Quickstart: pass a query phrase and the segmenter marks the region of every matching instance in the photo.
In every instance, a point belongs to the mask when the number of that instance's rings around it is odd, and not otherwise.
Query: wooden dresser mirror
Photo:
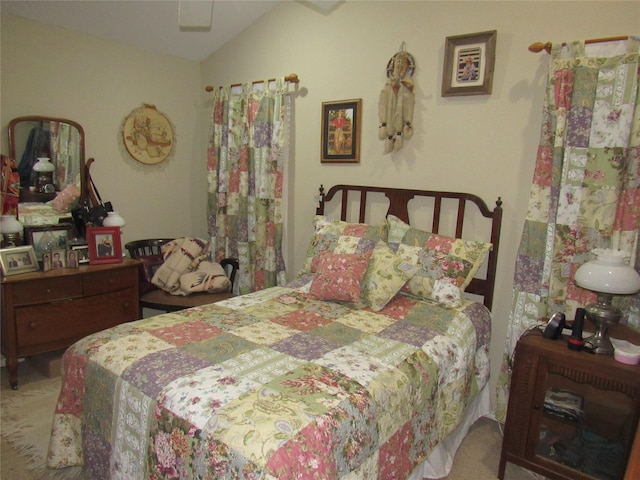
[[[87,187],[85,183],[86,176],[85,145],[84,131],[81,125],[74,121],[62,118],[39,116],[24,116],[13,119],[9,124],[8,132],[9,136],[9,156],[17,161],[20,177],[20,203],[31,202],[45,203],[55,198],[56,194],[64,189],[69,185],[80,182],[81,198],[86,198]],[[40,157],[48,157],[54,165],[53,187],[51,192],[40,192],[32,190],[32,177],[33,167]],[[20,217],[20,206],[17,213]]]

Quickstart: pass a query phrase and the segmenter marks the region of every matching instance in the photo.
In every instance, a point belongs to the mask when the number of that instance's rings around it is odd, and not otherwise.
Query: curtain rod
[[[541,42],[536,42],[531,44],[528,48],[529,52],[538,53],[544,50],[548,53],[551,53],[552,43],[550,42],[543,43]],[[629,37],[625,35],[625,36],[608,37],[602,38],[591,39],[585,40],[585,44],[601,43],[606,42],[627,40]],[[564,41],[562,45],[567,45]]]
[[[287,75],[284,77],[285,81],[292,83],[296,83],[296,84],[300,82],[298,75],[294,73],[290,73],[292,74]],[[205,91],[209,92],[213,91],[214,87],[209,85],[205,87]],[[258,80],[253,82],[251,83],[253,84],[263,83],[263,80]],[[237,84],[232,84],[231,87],[237,87],[243,85],[239,83]],[[277,80],[274,78],[270,79],[268,79],[267,82],[271,82]]]

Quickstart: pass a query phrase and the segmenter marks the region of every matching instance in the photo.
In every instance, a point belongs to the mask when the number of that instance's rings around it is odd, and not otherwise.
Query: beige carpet
[[[60,385],[60,378],[47,378],[27,362],[21,362],[19,369],[19,390],[10,390],[6,368],[0,369],[1,395],[0,410],[1,408],[0,431],[2,439],[0,454],[0,480],[55,480],[77,476],[77,470],[68,472],[49,471],[44,467],[52,418]],[[478,421],[471,429],[456,455],[451,473],[447,476],[446,480],[496,480],[502,439],[497,423],[485,418]],[[531,480],[534,478],[527,471],[508,463],[504,480]]]

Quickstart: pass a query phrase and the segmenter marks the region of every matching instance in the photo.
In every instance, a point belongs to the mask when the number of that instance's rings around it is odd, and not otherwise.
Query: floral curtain
[[[244,84],[238,87],[224,87],[214,89],[213,114],[208,153],[208,230],[215,259],[234,257],[239,259],[240,267],[238,278],[239,293],[243,294],[285,283],[285,268],[282,250],[283,234],[283,205],[284,167],[287,154],[287,82],[283,79],[277,79],[272,90],[268,81],[259,84],[263,88],[256,88],[256,84]]]
[[[640,111],[638,92],[640,38],[631,38],[627,41],[596,45],[597,52],[586,51],[584,42],[552,46],[540,141],[538,149],[528,210],[517,255],[511,309],[503,364],[498,383],[496,416],[500,421],[505,419],[508,393],[510,359],[518,339],[527,329],[548,319],[555,312],[564,312],[568,320],[573,319],[576,308],[595,301],[596,294],[578,287],[573,280],[576,269],[590,259],[593,248],[614,248],[629,252],[631,264],[638,269],[640,255],[638,243],[640,212]],[[636,328],[640,327],[640,295],[615,300],[625,313],[622,321]]]

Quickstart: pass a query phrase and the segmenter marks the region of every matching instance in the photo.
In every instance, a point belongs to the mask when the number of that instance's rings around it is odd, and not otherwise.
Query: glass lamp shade
[[[0,222],[0,233],[5,234],[10,234],[21,233],[23,229],[22,225],[14,215],[2,215]]]
[[[640,291],[640,277],[634,268],[625,263],[626,253],[620,250],[602,249],[595,249],[593,252],[597,258],[584,264],[576,271],[575,278],[576,284],[581,287],[595,292],[602,293],[623,295],[632,294]]]
[[[2,215],[0,219],[0,232],[2,235],[2,241],[0,245],[3,247],[12,247],[21,245],[21,241],[20,237],[23,231],[23,226],[14,215]]]
[[[107,212],[107,217],[103,221],[103,226],[110,227],[118,227],[123,228],[126,224],[125,220],[117,211]]]

